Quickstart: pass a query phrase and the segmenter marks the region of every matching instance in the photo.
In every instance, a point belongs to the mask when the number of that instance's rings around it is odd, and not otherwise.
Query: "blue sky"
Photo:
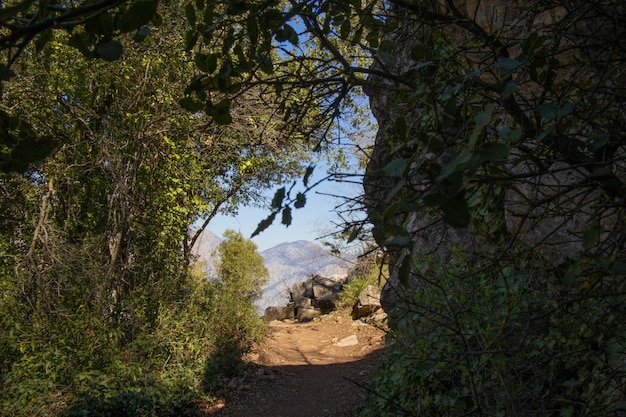
[[[308,194],[305,207],[292,210],[292,223],[288,228],[281,224],[279,215],[271,226],[252,239],[257,244],[259,252],[282,243],[303,240],[314,241],[318,238],[332,232],[336,228],[332,222],[340,222],[340,218],[333,211],[337,205],[342,203],[340,198],[325,195],[355,196],[362,191],[356,184],[331,182],[327,182],[322,184]],[[225,230],[230,229],[241,232],[246,238],[250,237],[260,222],[270,214],[270,210],[251,207],[244,207],[239,210],[239,214],[235,217],[219,215],[212,220],[207,228],[221,237]],[[323,178],[326,174],[323,167],[316,168],[309,182],[313,183]],[[269,202],[275,192],[275,188],[267,192]]]

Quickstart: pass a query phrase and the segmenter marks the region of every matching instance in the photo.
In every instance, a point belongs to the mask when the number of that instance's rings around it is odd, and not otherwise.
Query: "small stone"
[[[342,339],[336,343],[336,346],[343,347],[351,346],[359,344],[358,343],[358,339],[356,335],[352,335]]]

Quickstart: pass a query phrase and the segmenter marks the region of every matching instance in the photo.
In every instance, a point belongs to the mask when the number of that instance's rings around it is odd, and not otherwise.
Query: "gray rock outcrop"
[[[381,301],[380,303],[381,292],[377,286],[369,285],[361,291],[352,309],[351,317],[355,320],[372,314],[381,308]]]
[[[294,319],[295,317],[295,309],[292,307],[288,307],[270,306],[265,309],[264,318],[265,321],[281,320]]]

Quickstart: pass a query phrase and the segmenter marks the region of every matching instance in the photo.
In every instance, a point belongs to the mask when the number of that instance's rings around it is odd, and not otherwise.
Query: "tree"
[[[19,122],[29,126],[33,138],[49,138],[56,146],[42,159],[17,160],[15,149],[27,152],[36,145],[21,137],[12,149],[0,179],[2,212],[0,216],[1,284],[2,289],[0,350],[3,391],[0,401],[23,414],[56,413],[71,399],[77,400],[82,392],[110,400],[124,390],[136,390],[156,401],[173,401],[181,386],[195,386],[218,343],[220,331],[207,325],[222,313],[218,308],[192,309],[206,297],[219,307],[219,288],[208,288],[189,277],[190,247],[188,232],[195,221],[223,210],[234,211],[241,202],[255,203],[264,188],[297,174],[307,159],[307,147],[301,140],[278,133],[270,122],[272,105],[260,106],[251,89],[246,95],[247,103],[232,105],[233,123],[224,127],[204,112],[184,110],[179,100],[193,73],[194,60],[184,52],[184,37],[176,28],[182,5],[172,1],[158,10],[167,19],[139,44],[132,35],[120,34],[116,39],[124,48],[124,55],[114,62],[86,58],[80,49],[70,45],[72,36],[85,34],[87,29],[77,26],[72,33],[54,30],[40,51],[27,47],[12,67],[16,75],[5,84],[1,105],[6,114],[20,114]],[[234,329],[224,340],[247,346],[251,338]],[[119,382],[102,390],[92,388],[111,378]],[[185,305],[190,307],[185,325],[177,323]],[[251,304],[246,314],[256,314]],[[45,364],[54,357],[54,368]],[[183,396],[199,395],[192,390]]]
[[[219,341],[212,354],[204,373],[204,384],[210,392],[217,392],[224,389],[228,379],[240,373],[244,368],[243,355],[249,352],[254,343],[260,341],[265,332],[264,322],[257,313],[254,303],[261,295],[263,287],[269,279],[269,274],[263,263],[263,259],[257,251],[256,245],[250,240],[245,238],[238,232],[227,230],[224,234],[224,239],[215,250],[216,262],[216,276],[208,277],[211,281],[211,287],[216,289],[210,307],[214,316],[220,319],[213,325]]]
[[[262,288],[267,282],[269,278],[269,274],[263,263],[263,259],[257,251],[256,245],[251,241],[245,238],[238,232],[228,230],[224,232],[225,241],[221,242],[216,250],[216,254],[218,258],[216,270],[217,278],[228,290],[228,292],[245,300],[250,303],[260,298],[262,292]]]
[[[398,312],[401,347],[388,368],[396,378],[381,377],[379,400],[389,395],[372,414],[392,405],[406,413],[511,415],[556,410],[567,416],[622,411],[624,327],[614,319],[623,314],[624,238],[624,55],[625,6],[618,0],[550,2],[531,0],[510,3],[487,0],[463,1],[269,1],[242,2],[196,1],[183,4],[186,21],[185,49],[192,54],[195,75],[185,88],[181,103],[190,112],[200,112],[221,128],[237,118],[237,103],[253,94],[260,102],[274,104],[266,119],[288,136],[322,146],[337,136],[335,128],[357,98],[358,87],[366,87],[381,127],[366,170],[364,198],[376,241],[390,256],[390,278],[384,298]],[[54,140],[32,128],[32,124],[6,107],[2,127],[10,135],[3,170],[23,172],[24,163],[42,159],[31,150],[34,139]],[[276,192],[272,214],[259,228],[267,227],[280,211],[289,224],[291,209],[305,202],[300,194],[291,199],[287,187]],[[120,52],[120,47],[106,38],[104,51]],[[119,23],[127,8],[110,12]],[[11,225],[21,217],[12,209]],[[19,190],[22,185],[8,184],[6,189]],[[83,53],[94,54],[89,41]]]

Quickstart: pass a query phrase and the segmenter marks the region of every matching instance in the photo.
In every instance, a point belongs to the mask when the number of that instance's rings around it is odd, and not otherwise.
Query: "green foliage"
[[[543,283],[549,273],[544,264],[515,247],[508,252],[483,252],[472,258],[459,253],[455,263],[441,263],[424,258],[415,260],[414,266],[420,273],[422,284],[419,292],[401,300],[398,306],[406,313],[393,324],[393,339],[389,352],[373,379],[374,393],[360,412],[361,416],[388,416],[409,415],[432,416],[456,416],[468,413],[484,416],[519,416],[533,414],[545,415],[594,416],[622,415],[624,411],[626,332],[619,318],[624,312],[624,296],[607,288],[570,293],[558,284],[546,289]]]
[[[373,285],[382,288],[386,282],[384,278],[387,275],[383,272],[388,268],[381,266],[381,259],[378,259],[377,252],[375,251],[361,257],[348,273],[347,281],[343,286],[343,290],[340,295],[340,302],[346,307],[352,307],[362,291],[369,285]]]
[[[224,239],[217,248],[215,254],[218,257],[216,277],[226,289],[234,295],[243,299],[251,302],[259,298],[263,287],[269,278],[269,274],[263,263],[263,259],[257,251],[256,245],[250,240],[245,238],[238,232],[231,230],[224,231]]]
[[[264,321],[258,316],[253,302],[260,297],[263,285],[268,281],[269,275],[255,244],[237,232],[228,229],[224,234],[224,239],[215,251],[217,258],[216,275],[210,285],[215,294],[211,299],[210,311],[213,317],[219,317],[219,321],[213,324],[213,333],[217,338],[218,342],[210,355],[205,368],[203,383],[206,390],[215,393],[222,392],[229,379],[239,374],[243,369],[242,356],[248,352],[254,343],[260,341],[266,330]]]
[[[58,138],[57,148],[45,157],[19,160],[11,149],[0,148],[4,173],[0,177],[0,326],[0,414],[26,416],[70,414],[119,415],[124,408],[129,415],[175,415],[194,408],[194,402],[219,378],[205,373],[227,352],[229,363],[240,364],[240,356],[264,333],[251,303],[265,274],[258,267],[255,284],[245,288],[237,275],[223,273],[230,286],[192,277],[187,269],[191,253],[186,234],[194,220],[256,200],[265,186],[289,176],[305,159],[300,141],[284,141],[267,122],[267,116],[236,106],[246,123],[215,127],[209,114],[191,114],[180,107],[178,100],[194,64],[182,51],[183,38],[175,29],[177,4],[171,3],[158,10],[169,19],[139,45],[132,34],[115,36],[124,49],[122,59],[112,62],[87,60],[71,40],[79,33],[54,32],[39,52],[27,47],[22,53],[30,59],[15,61],[16,76],[3,86],[2,108],[8,114],[18,111],[36,135]],[[17,137],[25,124],[8,115],[8,132]],[[261,130],[267,142],[259,141]]]

